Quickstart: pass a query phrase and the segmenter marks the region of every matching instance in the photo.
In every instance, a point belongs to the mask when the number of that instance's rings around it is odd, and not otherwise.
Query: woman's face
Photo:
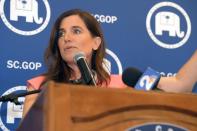
[[[101,42],[101,41],[100,37],[92,37],[90,32],[87,28],[85,24],[81,18],[77,15],[72,15],[63,19],[60,25],[59,34],[58,46],[60,51],[61,56],[65,62],[66,61],[69,65],[70,62],[71,64],[74,62],[73,59],[74,55],[78,52],[84,52],[88,61],[89,62],[90,62],[93,50],[97,50]]]

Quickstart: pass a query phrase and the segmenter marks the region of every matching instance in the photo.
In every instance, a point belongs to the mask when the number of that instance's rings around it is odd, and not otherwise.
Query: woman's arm
[[[197,49],[194,54],[192,56],[181,68],[178,72],[176,76],[174,77],[161,77],[160,81],[158,85],[158,88],[164,90],[164,91],[173,92],[191,92],[195,83],[197,82]]]

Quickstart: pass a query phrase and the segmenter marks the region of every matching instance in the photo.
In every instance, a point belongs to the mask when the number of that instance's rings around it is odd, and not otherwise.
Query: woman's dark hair
[[[52,80],[56,82],[59,82],[68,83],[71,75],[71,69],[67,64],[62,58],[58,47],[58,33],[62,20],[67,17],[73,15],[78,15],[83,21],[93,37],[100,37],[101,39],[101,43],[98,49],[94,51],[93,50],[93,55],[91,61],[92,66],[91,64],[92,69],[96,72],[98,81],[97,84],[100,85],[104,84],[108,85],[110,80],[110,76],[109,75],[103,67],[103,60],[106,52],[105,51],[105,43],[103,34],[99,24],[95,18],[90,14],[87,12],[83,11],[79,9],[75,9],[64,12],[57,19],[52,29],[50,36],[49,44],[45,52],[44,58],[46,65],[48,68],[48,70],[46,74],[46,81]]]

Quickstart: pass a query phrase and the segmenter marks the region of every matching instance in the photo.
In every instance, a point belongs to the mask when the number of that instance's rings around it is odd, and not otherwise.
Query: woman
[[[52,30],[48,47],[45,53],[45,62],[49,70],[42,76],[37,77],[32,79],[28,81],[28,91],[39,89],[42,85],[51,80],[58,82],[67,83],[71,83],[74,81],[79,81],[82,77],[79,69],[75,63],[73,59],[76,53],[80,52],[84,52],[87,59],[87,61],[95,75],[97,86],[112,87],[125,87],[121,80],[121,77],[112,76],[111,77],[103,67],[103,59],[105,55],[105,44],[103,35],[99,24],[93,16],[86,12],[78,9],[70,10],[65,12],[58,17],[52,29]],[[37,95],[30,95],[25,98],[23,117],[27,112],[36,99]]]
[[[197,82],[197,49],[192,56],[184,65],[178,72],[176,76],[172,77],[162,77],[159,82],[158,87],[158,88],[168,92],[191,92],[195,83]]]

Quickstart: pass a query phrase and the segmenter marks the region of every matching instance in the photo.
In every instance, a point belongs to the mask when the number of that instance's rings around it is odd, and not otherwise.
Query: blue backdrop
[[[1,58],[0,75],[0,81],[1,85],[0,94],[3,95],[13,92],[18,92],[26,90],[26,80],[45,72],[45,67],[43,61],[43,53],[48,43],[50,31],[55,20],[63,11],[75,8],[80,8],[90,12],[101,24],[107,44],[107,55],[106,59],[111,66],[111,73],[116,74],[121,74],[124,69],[128,67],[136,67],[143,71],[149,66],[166,76],[175,75],[179,69],[191,56],[197,47],[195,43],[197,40],[197,28],[195,23],[197,23],[196,8],[197,1],[189,1],[171,0],[167,1],[155,0],[123,0],[125,1],[117,0],[98,0],[94,1],[70,0],[49,0],[0,0],[0,13],[1,17],[0,24],[1,43],[0,54]],[[9,102],[7,103],[0,103],[0,110],[1,114],[0,119],[0,130],[14,130],[21,119],[23,106],[17,106]],[[193,92],[197,92],[197,88],[194,88]],[[23,102],[25,98],[21,98],[20,101]]]

